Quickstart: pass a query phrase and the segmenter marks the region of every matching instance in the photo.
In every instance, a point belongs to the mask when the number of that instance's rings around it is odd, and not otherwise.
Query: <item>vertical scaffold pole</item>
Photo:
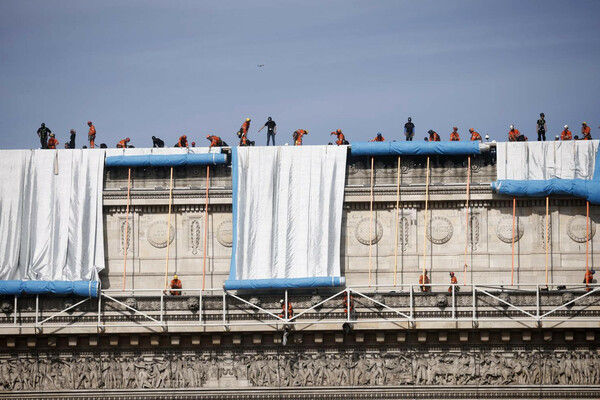
[[[210,168],[211,167],[207,166],[206,177],[206,191],[205,198],[204,233],[203,267],[202,286],[202,290],[205,290],[205,276],[206,268],[207,246],[208,222],[208,201],[210,178]]]
[[[170,232],[170,227],[172,206],[173,188],[173,167],[171,167],[170,172],[170,185],[169,198],[168,215],[166,231],[166,253],[165,276],[165,288],[168,289],[168,274],[169,266]]]
[[[548,286],[548,255],[549,237],[548,239],[549,231],[549,196],[546,196],[546,206],[545,227],[545,277],[546,289]]]
[[[466,218],[465,233],[466,237],[465,244],[465,253],[464,274],[463,272],[464,278],[464,285],[466,285],[467,278],[468,258],[469,229],[469,211],[470,189],[470,184],[471,162],[471,158],[472,157],[468,156],[467,184],[466,195]]]
[[[374,185],[374,158],[372,155],[371,160],[371,179],[370,202],[370,213],[369,236],[369,272],[368,276],[369,284],[369,288],[371,285],[372,263],[372,246],[374,241],[372,237],[373,233],[373,217]]]
[[[130,202],[130,196],[131,174],[131,168],[128,169],[128,181],[127,192],[126,215],[126,219],[124,241],[123,245],[124,251],[124,263],[123,270],[122,287],[122,291],[126,290],[125,289],[126,283],[126,278],[127,256],[128,252],[129,232],[129,222],[128,222]]]
[[[429,188],[430,162],[430,158],[428,155],[427,160],[426,183],[425,205],[424,220],[424,225],[423,248],[423,267],[422,269],[423,285],[425,284],[426,268],[426,260],[427,252],[426,254],[427,246],[427,238],[426,234],[427,230],[428,214],[428,194]]]
[[[511,286],[514,285],[514,256],[515,234],[515,228],[516,206],[516,197],[513,197],[513,208],[512,229],[512,246],[511,267]]]
[[[587,278],[589,274],[589,243],[590,239],[589,228],[589,223],[590,219],[589,214],[589,201],[586,201],[586,259],[585,263],[586,271],[586,288],[589,288],[589,284]]]
[[[398,158],[397,184],[396,210],[396,226],[395,249],[395,259],[394,272],[393,283],[395,287],[397,283],[397,277],[398,255],[399,233],[399,211],[400,189],[401,163],[401,158],[399,155]]]

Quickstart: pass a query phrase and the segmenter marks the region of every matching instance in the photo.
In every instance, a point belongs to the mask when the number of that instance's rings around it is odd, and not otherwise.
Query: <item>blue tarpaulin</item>
[[[86,297],[98,297],[98,281],[32,281],[10,280],[0,281],[0,295],[15,295],[19,296],[25,294],[33,295],[38,294],[76,295]]]
[[[352,143],[351,148],[351,156],[373,156],[396,155],[467,155],[480,154],[480,141],[458,142],[436,142],[413,141],[409,142],[364,142]]]
[[[241,280],[231,279],[225,282],[225,289],[234,290],[276,288],[302,288],[325,287],[334,287],[343,286],[345,283],[345,277],[314,277],[312,278],[298,278],[276,279],[255,279]]]
[[[205,153],[203,154],[185,154],[163,155],[140,155],[126,156],[128,155],[106,157],[105,163],[106,167],[161,167],[197,165],[215,165],[227,163],[227,155],[220,153]]]

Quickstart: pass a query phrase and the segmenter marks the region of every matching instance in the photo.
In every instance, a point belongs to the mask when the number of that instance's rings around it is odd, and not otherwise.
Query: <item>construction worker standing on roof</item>
[[[329,135],[336,135],[337,139],[335,143],[339,146],[342,145],[349,144],[345,139],[345,137],[340,128],[335,131],[330,133],[332,134]]]
[[[429,278],[427,274],[427,271],[425,271],[425,275],[421,274],[419,278],[419,285],[421,285],[420,288],[422,292],[428,292],[430,288],[428,285],[430,282]]]
[[[561,133],[561,140],[564,141],[568,141],[572,140],[572,134],[570,130],[568,129],[568,125],[564,125],[564,129]]]
[[[209,148],[216,147],[222,147],[223,145],[223,143],[220,137],[215,135],[207,135],[206,139],[211,141]]]
[[[377,133],[376,137],[369,142],[384,142],[385,140],[381,133]]]
[[[76,133],[75,129],[71,129],[70,132],[70,138],[69,147],[70,149],[74,149],[76,146],[75,142],[76,140]]]
[[[450,137],[450,141],[460,141],[460,136],[458,132],[458,129],[455,125],[453,128],[453,132],[451,132]]]
[[[55,135],[54,133],[50,133],[50,138],[48,139],[47,148],[50,149],[56,149],[59,142],[55,139]]]
[[[251,144],[249,140],[248,139],[248,132],[250,128],[251,119],[247,117],[245,121],[242,125],[240,129],[237,134],[240,139],[239,145],[242,146],[247,146]]]
[[[450,277],[451,285],[456,285],[458,284],[458,281],[456,277],[455,276],[454,272],[451,272],[449,273]],[[460,288],[459,286],[455,286],[455,292],[457,292],[461,289]],[[452,286],[451,286],[448,288],[448,292],[452,292]]]
[[[182,289],[182,282],[179,280],[177,275],[174,275],[172,280],[170,283],[170,288],[173,289],[170,292],[170,294],[174,296],[179,296],[181,295],[181,291],[177,290],[173,290],[174,289]]]
[[[182,135],[179,139],[178,143],[174,146],[176,147],[185,148],[183,147],[187,148],[188,146],[187,136],[186,135]]]
[[[297,146],[301,146],[302,144],[302,140],[303,136],[308,134],[310,132],[307,130],[301,129],[297,129],[293,134],[294,145]]]
[[[520,135],[520,131],[514,128],[514,125],[510,125],[510,129],[508,135],[508,140],[511,142],[516,142],[518,138]]]
[[[41,127],[37,130],[38,137],[40,138],[41,149],[47,149],[48,135],[52,133],[50,129],[45,126],[45,123],[41,123]]]
[[[537,122],[538,141],[543,141],[547,140],[545,135],[547,131],[547,125],[545,119],[545,115],[544,113],[540,113],[540,118]]]
[[[471,134],[470,142],[471,141],[482,141],[482,139],[481,135],[472,128],[470,128],[469,131]]]
[[[582,122],[582,129],[581,127],[582,139],[585,140],[592,140],[591,133],[591,128],[588,126],[587,125],[586,121]]]
[[[415,134],[415,126],[412,122],[412,118],[408,116],[408,121],[404,126],[404,132],[406,139],[406,141],[412,141]]]
[[[127,148],[128,146],[129,141],[130,143],[130,139],[128,136],[127,138],[120,141],[119,142],[116,147],[119,148]]]
[[[269,145],[271,138],[274,146],[275,146],[276,125],[275,121],[273,121],[271,117],[268,117],[268,121],[257,131],[260,133],[264,127],[267,127],[267,146]]]
[[[90,144],[90,148],[93,149],[94,147],[95,139],[96,135],[96,131],[95,127],[92,123],[92,121],[88,121],[89,130],[88,133],[88,137]]]
[[[430,130],[428,131],[429,137],[429,141],[432,142],[437,142],[441,141],[439,134],[436,134],[438,133],[432,130]]]

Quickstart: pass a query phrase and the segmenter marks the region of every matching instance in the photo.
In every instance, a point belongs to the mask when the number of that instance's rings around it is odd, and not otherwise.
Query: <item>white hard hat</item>
[[[568,125],[564,125],[564,129],[568,129]]]
[[[510,128],[511,130],[514,129],[514,125],[510,125]]]
[[[489,136],[487,133],[485,136],[486,141],[487,140],[489,140]]]

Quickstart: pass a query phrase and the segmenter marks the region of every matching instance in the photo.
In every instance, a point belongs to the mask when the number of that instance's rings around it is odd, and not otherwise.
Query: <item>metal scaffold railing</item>
[[[600,322],[600,285],[590,285],[547,287],[543,285],[464,285],[429,284],[425,285],[370,286],[353,286],[321,296],[288,290],[277,292],[244,294],[220,289],[186,289],[178,291],[182,295],[170,295],[169,291],[160,289],[102,290],[97,299],[87,298],[76,301],[64,298],[65,302],[38,295],[20,298],[15,296],[12,302],[1,304],[5,314],[0,320],[0,334],[7,329],[33,329],[39,334],[46,328],[89,328],[100,332],[124,327],[153,328],[166,331],[171,328],[226,329],[279,329],[296,326],[309,327],[329,324],[333,330],[347,323],[353,327],[376,323],[405,323],[409,329],[423,322],[451,322],[470,323],[474,328],[483,322],[513,322],[532,327],[542,327],[545,322],[559,323],[566,322],[585,323]]]

